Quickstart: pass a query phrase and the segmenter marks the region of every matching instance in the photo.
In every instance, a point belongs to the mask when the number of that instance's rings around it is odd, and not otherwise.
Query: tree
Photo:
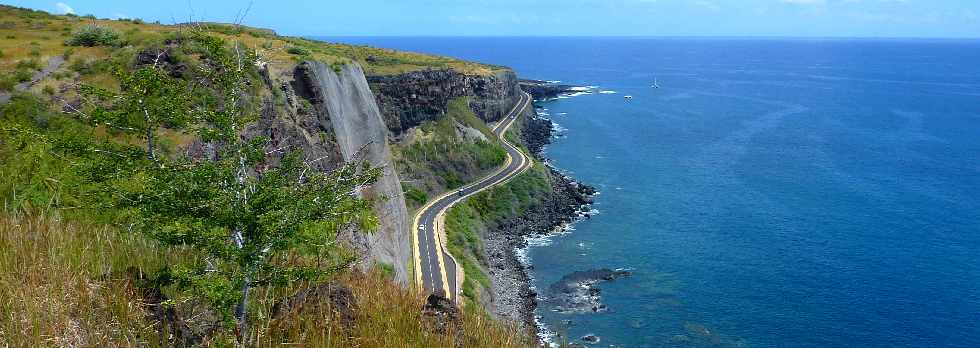
[[[119,81],[121,93],[117,93],[90,85],[81,85],[80,94],[89,98],[89,102],[97,105],[90,114],[76,109],[77,113],[90,123],[129,133],[141,138],[146,143],[146,155],[151,161],[156,159],[156,148],[155,133],[161,127],[165,126],[176,129],[182,128],[194,120],[193,117],[190,88],[183,82],[170,77],[159,65],[159,59],[151,66],[140,67],[130,73],[120,68],[115,71],[115,75]]]
[[[149,160],[142,160],[143,166],[131,171],[128,183],[112,188],[117,206],[130,212],[132,226],[168,246],[190,248],[202,256],[201,263],[173,266],[169,275],[173,285],[201,295],[229,320],[234,318],[240,339],[244,337],[249,290],[257,286],[280,285],[303,279],[318,279],[349,265],[351,258],[337,258],[336,234],[352,224],[369,231],[376,227],[377,219],[371,211],[371,203],[359,198],[358,191],[378,179],[381,171],[361,163],[348,163],[329,173],[319,172],[303,160],[300,151],[266,151],[266,139],[245,137],[244,128],[257,116],[256,107],[250,104],[248,87],[253,85],[255,54],[235,42],[230,50],[223,39],[195,32],[190,38],[201,53],[200,88],[192,93],[181,83],[171,80],[155,65],[126,73],[120,69],[121,93],[116,95],[89,87],[89,95],[97,96],[92,112],[82,116],[142,137]],[[192,131],[219,150],[206,158],[170,158],[154,155],[154,133],[161,124]]]

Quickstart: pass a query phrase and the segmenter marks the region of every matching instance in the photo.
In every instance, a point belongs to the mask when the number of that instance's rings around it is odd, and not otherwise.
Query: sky
[[[101,18],[138,18],[152,22],[172,23],[193,20],[232,22],[240,12],[249,9],[243,24],[274,29],[280,34],[304,36],[766,36],[789,37],[911,37],[980,38],[980,0],[415,0],[350,0],[342,1],[254,0],[249,8],[248,0],[164,1],[78,0],[47,1],[41,0],[12,1],[0,0],[1,3],[58,13],[93,14]]]

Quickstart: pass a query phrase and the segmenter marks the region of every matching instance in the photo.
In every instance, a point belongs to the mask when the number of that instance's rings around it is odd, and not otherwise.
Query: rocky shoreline
[[[539,100],[555,98],[562,94],[573,92],[576,86],[557,83],[557,82],[523,79],[518,81],[521,89],[532,95],[535,100]]]
[[[554,169],[549,167],[552,184],[552,194],[541,202],[520,214],[502,222],[490,230],[484,238],[485,253],[491,285],[490,310],[499,318],[517,323],[524,329],[537,336],[537,329],[534,314],[537,304],[537,293],[531,286],[531,279],[528,273],[528,265],[523,264],[516,251],[527,247],[527,237],[551,234],[557,229],[584,217],[588,217],[593,196],[597,193],[594,188],[577,182]],[[537,159],[544,161],[541,150],[550,142],[555,128],[550,120],[538,118],[535,113],[525,121],[522,131],[522,140]]]

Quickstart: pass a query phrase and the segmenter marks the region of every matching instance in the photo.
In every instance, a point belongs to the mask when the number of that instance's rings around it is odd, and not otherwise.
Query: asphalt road
[[[445,193],[423,206],[416,215],[413,227],[414,256],[416,282],[425,292],[440,294],[456,302],[460,291],[458,276],[463,271],[457,264],[454,258],[445,248],[445,234],[442,230],[442,216],[456,203],[474,194],[505,182],[521,173],[531,166],[532,161],[514,145],[509,143],[503,136],[519,115],[531,104],[532,98],[526,93],[522,92],[521,98],[508,115],[495,126],[492,131],[501,141],[508,155],[503,165],[491,174],[475,182]]]

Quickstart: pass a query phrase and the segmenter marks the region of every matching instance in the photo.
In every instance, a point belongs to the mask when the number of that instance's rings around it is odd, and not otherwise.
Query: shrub
[[[404,194],[406,198],[420,206],[428,201],[428,195],[424,192],[412,186],[404,185]]]
[[[311,52],[307,49],[299,46],[291,46],[287,49],[287,53],[297,55],[309,55],[310,53]]]
[[[114,30],[107,27],[95,25],[88,25],[75,32],[72,36],[66,43],[67,45],[74,46],[85,46],[89,47],[98,46],[111,46],[116,44],[119,39],[119,34]]]
[[[75,58],[69,66],[68,68],[82,75],[86,75],[110,71],[112,67],[112,62],[105,59],[88,61],[82,58]]]
[[[16,67],[18,69],[39,70],[41,67],[38,61],[34,59],[31,59],[27,60],[23,60],[17,62]]]
[[[31,80],[33,76],[33,74],[30,70],[24,69],[16,69],[14,75],[14,80],[19,83],[22,82],[26,82]]]
[[[9,76],[0,76],[0,91],[11,91],[13,90],[15,85],[16,85],[16,81]]]

